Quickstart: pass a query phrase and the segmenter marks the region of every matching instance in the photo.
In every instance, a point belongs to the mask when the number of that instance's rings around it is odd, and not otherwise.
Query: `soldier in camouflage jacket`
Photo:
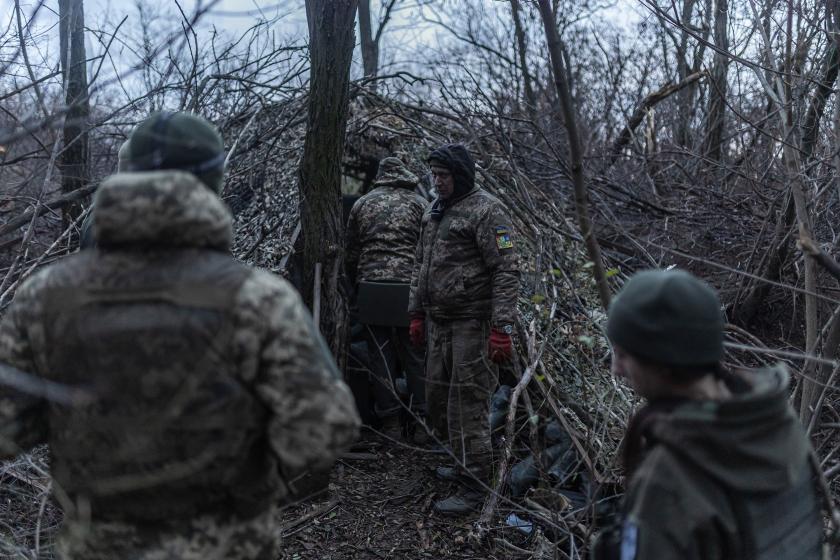
[[[725,321],[719,296],[712,287],[684,270],[646,270],[632,276],[610,305],[606,329],[612,348],[612,373],[623,378],[647,403],[632,416],[623,443],[626,491],[618,523],[602,532],[592,545],[592,560],[822,560],[823,521],[813,451],[802,425],[790,405],[790,375],[784,365],[757,370],[730,371],[723,367]]]
[[[427,365],[426,369],[428,421],[438,436],[447,439],[462,469],[468,471],[473,491],[489,481],[492,463],[488,415],[490,398],[497,384],[498,372],[494,363],[509,360],[512,352],[511,332],[515,318],[519,275],[509,212],[499,200],[475,185],[475,163],[463,145],[446,145],[432,152],[430,162],[439,196],[423,216],[421,238],[416,254],[409,306],[412,317],[411,334],[416,343],[423,343],[428,328]],[[480,492],[472,491],[438,502],[435,508],[444,513],[462,513],[477,507]]]
[[[373,189],[356,201],[348,217],[346,266],[351,281],[355,286],[361,282],[410,284],[422,217],[428,203],[414,191],[418,180],[397,157],[388,157],[381,161]],[[373,389],[375,411],[387,432],[395,425],[400,406],[393,382],[404,370],[412,408],[419,415],[425,415],[424,350],[410,345],[407,327],[402,327],[368,324],[365,329],[372,372],[376,380]],[[406,312],[404,303],[402,309],[393,309],[393,315],[398,316]]]
[[[38,272],[22,284],[0,326],[0,361],[37,377],[84,390],[91,401],[68,406],[47,398],[0,387],[0,452],[8,458],[40,443],[49,443],[55,493],[65,510],[65,523],[57,543],[59,557],[87,559],[272,559],[278,557],[275,505],[289,490],[286,480],[310,468],[328,466],[357,436],[358,416],[349,393],[297,293],[283,279],[237,262],[229,254],[233,218],[218,196],[224,152],[219,134],[204,120],[181,113],[152,115],[131,137],[131,164],[139,172],[115,174],[99,188],[94,206],[93,227],[98,249],[82,251]]]

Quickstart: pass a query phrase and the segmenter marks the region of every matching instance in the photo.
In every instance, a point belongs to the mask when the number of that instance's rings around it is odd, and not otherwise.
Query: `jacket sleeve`
[[[518,241],[512,228],[512,223],[508,212],[500,203],[494,202],[482,213],[476,226],[476,244],[492,278],[492,311],[491,324],[495,326],[514,322],[516,315],[520,276],[517,263],[516,248]]]
[[[29,394],[17,391],[5,384],[0,384],[0,459],[13,457],[39,444],[47,441],[47,421],[45,413],[46,403],[43,399]],[[27,316],[29,302],[29,287],[24,284],[0,322],[0,363],[17,369],[27,374],[36,375],[36,369],[33,350],[25,324],[32,322]]]
[[[358,214],[361,200],[358,200],[353,206],[349,214],[346,232],[346,237],[345,266],[348,278],[352,286],[355,286],[357,282],[357,275],[361,246],[359,236]]]
[[[263,325],[259,335],[255,392],[271,412],[266,434],[285,474],[294,475],[310,468],[327,468],[357,438],[360,421],[351,392],[340,376],[329,350],[313,325],[312,320],[299,295],[285,282],[265,272],[257,272],[255,281],[250,281],[243,285],[245,313],[252,312],[259,316]],[[245,342],[249,333],[241,333]]]
[[[425,211],[420,217],[420,226],[418,239],[415,251],[414,263],[410,286],[408,310],[409,314],[419,313],[424,311],[419,291],[419,286],[421,270],[423,265],[424,251],[425,228],[428,224],[428,220],[424,219]]]

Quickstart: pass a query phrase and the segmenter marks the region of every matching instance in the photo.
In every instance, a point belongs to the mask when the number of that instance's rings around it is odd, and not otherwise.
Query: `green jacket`
[[[354,284],[361,281],[385,281],[410,283],[414,262],[415,250],[420,233],[421,221],[427,202],[410,188],[386,185],[377,187],[356,201],[348,217],[346,263],[348,275]]]
[[[512,229],[509,212],[497,198],[477,186],[447,206],[439,220],[434,217],[435,206],[430,207],[423,216],[420,242],[418,244],[411,284],[409,313],[424,311],[436,320],[481,319],[490,320],[493,325],[513,323],[515,318],[520,276],[515,246],[518,242]]]
[[[623,560],[787,560],[815,560],[821,557],[822,518],[809,460],[810,444],[788,402],[789,374],[780,366],[735,378],[745,386],[730,399],[723,401],[690,400],[668,405],[655,403],[639,414],[628,434],[627,446],[642,438],[641,457],[628,477],[621,536],[612,555],[605,554],[603,538],[595,547],[595,558],[619,558]]]

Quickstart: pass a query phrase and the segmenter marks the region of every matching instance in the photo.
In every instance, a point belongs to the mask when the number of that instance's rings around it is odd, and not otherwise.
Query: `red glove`
[[[510,360],[512,356],[512,342],[511,335],[493,328],[490,333],[488,350],[490,359],[494,362],[498,363]]]
[[[412,345],[416,347],[422,347],[425,343],[425,315],[422,313],[412,314],[409,329],[409,337]]]

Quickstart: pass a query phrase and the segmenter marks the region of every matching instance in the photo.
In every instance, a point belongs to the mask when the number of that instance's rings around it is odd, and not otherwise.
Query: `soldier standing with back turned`
[[[683,270],[650,270],[632,276],[610,307],[606,331],[613,345],[612,373],[625,379],[648,404],[631,419],[624,445],[627,488],[621,525],[601,535],[593,548],[593,560],[818,560],[821,556],[822,519],[810,456],[812,452],[803,428],[789,405],[789,374],[783,365],[758,371],[730,372],[722,369],[724,323],[719,298],[711,287]]]
[[[93,230],[97,248],[80,252],[43,269],[22,284],[0,325],[0,362],[62,386],[84,389],[92,401],[70,405],[0,386],[0,454],[8,458],[40,443],[48,443],[54,488],[66,512],[57,548],[62,559],[202,560],[212,558],[239,560],[273,560],[278,555],[275,505],[289,490],[288,481],[303,470],[327,467],[357,436],[358,418],[352,399],[298,294],[283,279],[237,262],[229,255],[233,217],[220,199],[225,155],[221,136],[206,120],[186,113],[154,113],[132,133],[129,144],[129,173],[114,174],[99,187],[93,207]]]
[[[410,281],[423,213],[428,203],[414,191],[418,180],[397,157],[389,157],[381,160],[373,189],[355,202],[348,219],[346,267],[350,281],[356,288],[360,322],[365,324],[368,352],[374,380],[374,407],[384,433],[393,435],[397,426],[400,405],[394,383],[404,370],[412,413],[421,417],[425,416],[424,349],[411,346],[409,339],[409,317],[407,311]]]
[[[475,184],[475,165],[467,149],[461,144],[449,144],[434,150],[428,158],[439,197],[423,216],[421,238],[417,248],[409,308],[412,318],[410,330],[414,343],[423,344],[427,337],[427,421],[437,436],[449,444],[456,460],[456,468],[438,468],[439,477],[460,481],[463,486],[459,492],[435,504],[435,509],[442,514],[463,514],[480,507],[492,473],[492,451],[489,422],[489,402],[498,382],[497,364],[512,357],[512,339],[519,285],[519,275],[509,212],[499,200]]]

